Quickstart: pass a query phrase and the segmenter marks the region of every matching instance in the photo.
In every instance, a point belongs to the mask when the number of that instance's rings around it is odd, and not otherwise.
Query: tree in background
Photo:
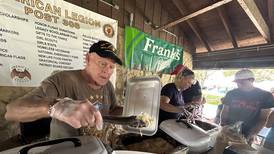
[[[232,70],[194,70],[195,74],[195,78],[200,82],[201,87],[205,87],[204,86],[205,81],[209,79],[209,77],[218,71],[220,71],[223,73],[224,77],[234,77],[235,73],[241,69],[234,69]],[[254,73],[256,82],[267,81],[274,81],[274,69],[251,69]],[[208,104],[216,105],[220,103],[220,98],[224,97],[216,94],[208,93],[207,89],[204,89],[203,92]],[[214,82],[213,80],[212,82]]]
[[[274,69],[251,69],[251,72],[252,70],[255,76],[256,82],[267,81],[265,80],[274,81]],[[225,77],[234,76],[235,74],[238,70],[224,70],[224,72],[223,72]]]
[[[208,78],[210,75],[215,74],[213,73],[217,71],[213,70],[215,71],[209,70],[194,70],[195,74],[195,77],[199,82],[202,88],[203,86],[204,88],[204,83]]]

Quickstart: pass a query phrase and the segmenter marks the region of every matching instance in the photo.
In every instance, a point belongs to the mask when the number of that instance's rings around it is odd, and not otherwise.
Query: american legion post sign
[[[38,86],[40,82],[56,70],[65,70],[80,69],[84,67],[85,63],[85,54],[89,49],[90,45],[99,40],[104,40],[112,42],[116,47],[118,22],[112,19],[90,11],[61,0],[0,0],[0,86]]]
[[[137,69],[155,72],[169,73],[173,71],[178,64],[182,64],[183,48],[179,46],[169,43],[160,39],[153,38],[153,37],[134,28],[130,27],[126,27],[125,30],[125,64],[127,68],[133,69]]]

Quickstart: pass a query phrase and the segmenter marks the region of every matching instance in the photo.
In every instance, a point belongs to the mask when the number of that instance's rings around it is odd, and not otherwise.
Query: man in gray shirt
[[[234,82],[237,84],[238,88],[229,91],[226,95],[222,100],[224,106],[221,112],[221,126],[231,125],[236,123],[240,121],[243,122],[241,127],[242,129],[241,134],[246,138],[248,143],[251,144],[256,136],[266,123],[268,116],[270,112],[270,108],[274,107],[274,101],[273,97],[270,92],[265,91],[253,86],[254,79],[255,80],[253,72],[248,69],[242,69],[235,74],[235,78]],[[215,145],[214,150],[215,154],[223,153],[224,150],[230,140],[229,134],[223,135],[225,134],[221,134],[217,137],[217,141]]]
[[[97,129],[102,129],[103,121],[101,114],[108,114],[111,112],[121,112],[121,108],[116,107],[116,102],[113,85],[111,84],[109,80],[115,68],[115,63],[122,65],[121,61],[116,54],[117,51],[112,44],[106,41],[99,41],[91,46],[89,51],[86,56],[86,67],[82,70],[61,71],[49,77],[42,82],[40,86],[25,96],[10,103],[7,107],[7,111],[5,117],[7,120],[23,122],[28,122],[47,117],[52,117],[51,130],[51,138],[58,138],[79,135],[79,130],[78,128],[86,126],[96,126]],[[97,101],[102,102],[104,107],[102,111],[100,111],[92,104]]]

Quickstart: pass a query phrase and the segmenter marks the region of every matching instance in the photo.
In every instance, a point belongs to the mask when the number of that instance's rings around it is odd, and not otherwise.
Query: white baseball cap
[[[239,71],[235,74],[234,82],[238,81],[236,80],[251,79],[251,78],[255,79],[254,76],[254,75],[252,71],[248,69],[243,69]]]

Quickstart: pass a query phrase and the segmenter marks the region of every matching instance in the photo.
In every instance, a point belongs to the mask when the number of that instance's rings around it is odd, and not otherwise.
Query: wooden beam
[[[268,0],[268,6],[267,4],[268,8],[268,16],[270,33],[270,37],[272,44],[274,41],[274,0]]]
[[[204,45],[208,51],[212,51],[211,50],[205,38],[204,39],[204,35],[202,35],[201,31],[195,22],[195,21],[188,20],[186,21],[187,23],[193,31],[198,38],[203,45],[204,43]],[[189,10],[184,6],[182,1],[179,2],[179,0],[172,0],[173,3],[177,8],[182,16],[186,14],[188,14]]]
[[[195,17],[199,15],[209,11],[223,5],[228,3],[232,1],[233,0],[222,0],[209,6],[195,12],[181,18],[166,24],[155,29],[156,30],[167,29],[165,28],[171,27],[175,25],[177,25],[177,24],[190,19]]]
[[[207,53],[198,53],[194,55],[193,56],[193,68],[196,69],[207,69],[234,68],[255,67],[274,67],[274,51],[273,53],[274,48],[274,44],[265,44],[263,45],[258,45],[249,47],[245,47],[215,51]]]
[[[237,42],[236,41],[235,36],[229,23],[230,23],[226,12],[224,9],[224,6],[220,6],[222,7],[217,8],[218,13],[225,28],[227,34],[231,41],[234,48],[237,48],[238,46]]]
[[[212,69],[230,69],[249,68],[273,68],[274,66],[274,62],[273,60],[274,56],[270,57],[264,57],[260,56],[262,57],[252,58],[246,58],[234,59],[236,60],[231,59],[219,61],[201,61],[194,59],[193,62],[193,69],[205,70]]]
[[[266,44],[264,45],[258,45],[247,47],[235,48],[231,49],[227,49],[215,51],[208,53],[196,53],[194,57],[204,61],[219,61],[231,59],[236,59],[250,57],[248,58],[253,58],[265,56],[265,57],[270,56],[274,57],[274,51],[273,53],[274,48],[274,44]]]
[[[184,41],[180,43],[183,43],[182,46],[187,49],[190,54],[193,55],[196,53],[196,48],[193,43],[190,39],[185,33],[185,32],[181,30],[183,40],[181,41]]]
[[[267,42],[270,42],[270,34],[269,29],[258,8],[254,0],[237,0],[240,5],[246,13],[253,23],[257,29]]]
[[[154,28],[158,26],[159,25],[156,25],[150,17],[146,15],[144,11],[142,11],[142,9],[137,5],[136,4],[136,8],[135,8],[137,12],[139,12],[144,18],[144,24],[150,25],[153,29]],[[189,38],[187,37],[186,36],[183,30],[183,28],[180,28],[181,33],[184,39],[186,39],[190,46],[194,48],[193,44]],[[192,49],[191,51],[193,51]],[[136,2],[137,4],[137,1]]]
[[[206,48],[209,53],[211,50],[210,46],[209,45],[204,37],[201,33],[200,29],[198,28],[197,24],[193,23],[189,21],[188,24],[194,32],[201,42]]]

